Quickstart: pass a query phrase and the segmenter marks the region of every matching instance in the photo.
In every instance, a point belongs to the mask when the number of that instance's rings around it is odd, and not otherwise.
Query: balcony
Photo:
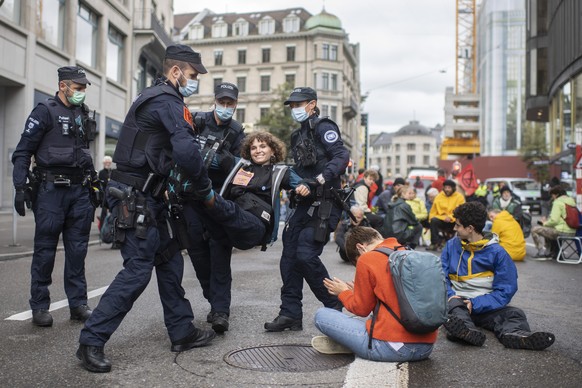
[[[153,12],[153,9],[149,8],[136,8],[134,11],[134,16],[133,20],[134,24],[134,33],[144,35],[152,34],[156,36],[159,41],[163,42],[163,45],[167,47],[173,43],[171,38],[165,30],[163,26]]]
[[[464,155],[480,155],[480,144],[479,139],[475,138],[445,138],[441,146],[440,156],[441,160],[447,160],[449,155],[461,156]]]
[[[344,103],[343,110],[343,116],[348,120],[352,119],[357,116],[358,112],[358,108],[359,106],[356,100],[352,97],[350,97],[349,102]]]

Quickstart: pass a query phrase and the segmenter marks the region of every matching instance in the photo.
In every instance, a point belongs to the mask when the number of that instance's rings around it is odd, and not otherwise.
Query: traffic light
[[[367,127],[368,123],[368,114],[366,113],[362,113],[361,116],[361,125],[365,127]]]

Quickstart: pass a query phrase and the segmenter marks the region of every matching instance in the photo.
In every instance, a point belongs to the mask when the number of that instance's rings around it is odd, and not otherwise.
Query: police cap
[[[297,102],[317,100],[317,95],[316,91],[309,87],[300,87],[294,89],[291,94],[289,98],[284,102],[284,105],[288,105],[292,102]]]
[[[203,74],[207,73],[206,69],[202,63],[200,54],[192,50],[192,48],[186,45],[176,44],[167,47],[165,57],[165,59],[171,59],[189,63],[198,73]]]
[[[91,85],[90,81],[87,79],[85,70],[83,68],[75,66],[65,66],[67,67],[62,67],[58,69],[58,77],[59,81],[70,80],[78,84],[88,85],[87,84]]]
[[[215,99],[219,99],[224,97],[228,97],[234,100],[238,100],[238,93],[239,91],[236,85],[226,82],[224,82],[217,85],[216,85],[214,93],[215,93]]]

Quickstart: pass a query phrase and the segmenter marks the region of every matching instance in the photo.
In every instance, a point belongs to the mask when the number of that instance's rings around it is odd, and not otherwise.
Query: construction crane
[[[455,94],[471,94],[476,92],[476,0],[457,0],[456,9],[456,75]]]

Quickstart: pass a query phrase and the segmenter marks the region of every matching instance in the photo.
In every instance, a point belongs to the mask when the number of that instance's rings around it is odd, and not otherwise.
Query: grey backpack
[[[373,327],[380,304],[382,304],[405,329],[412,333],[423,334],[431,332],[439,328],[447,319],[447,290],[440,258],[428,252],[409,250],[393,250],[389,248],[381,247],[374,250],[388,255],[387,270],[391,273],[400,309],[400,317],[387,305],[383,301],[379,300],[374,313],[370,335],[370,346],[372,335]]]

